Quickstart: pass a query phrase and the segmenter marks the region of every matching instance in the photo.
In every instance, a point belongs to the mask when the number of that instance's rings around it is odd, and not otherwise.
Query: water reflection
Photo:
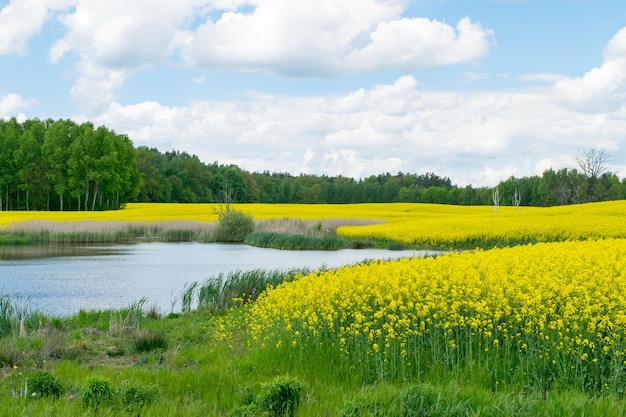
[[[93,246],[95,245],[86,246],[82,246],[58,244],[52,245],[35,245],[13,246],[0,246],[0,260],[14,260],[33,259],[59,257],[80,256],[95,256],[118,255],[128,251],[126,248],[122,248],[111,245]]]
[[[0,255],[0,294],[18,295],[31,298],[32,307],[48,314],[59,316],[74,314],[80,309],[95,309],[122,308],[145,297],[150,305],[154,304],[163,313],[178,310],[177,299],[186,284],[207,279],[212,276],[237,270],[246,271],[260,268],[275,269],[337,267],[369,259],[383,259],[407,256],[421,256],[435,252],[419,251],[392,251],[371,249],[328,251],[287,251],[254,247],[237,244],[163,243],[141,243],[130,245],[98,246],[67,246],[2,248]]]

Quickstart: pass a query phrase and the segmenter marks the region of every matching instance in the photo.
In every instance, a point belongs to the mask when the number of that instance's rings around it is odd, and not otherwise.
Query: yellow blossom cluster
[[[266,346],[286,345],[304,348],[320,345],[331,346],[347,361],[371,367],[374,372],[404,375],[425,366],[481,364],[500,367],[501,379],[512,378],[541,379],[545,384],[554,379],[587,387],[623,382],[626,366],[626,239],[550,243],[443,255],[438,257],[375,261],[314,273],[267,291],[250,310],[248,321],[253,340]]]

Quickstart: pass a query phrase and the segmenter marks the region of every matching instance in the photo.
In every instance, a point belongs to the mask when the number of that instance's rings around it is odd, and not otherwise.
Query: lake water
[[[16,296],[23,298],[30,297],[30,306],[34,309],[55,316],[71,315],[82,309],[101,309],[125,307],[145,297],[147,301],[146,308],[155,304],[162,313],[180,310],[180,304],[175,302],[187,284],[204,280],[212,276],[237,270],[274,269],[336,267],[370,259],[383,259],[407,256],[421,256],[433,253],[426,251],[392,251],[372,249],[350,249],[335,251],[288,251],[260,248],[237,244],[163,243],[140,243],[129,245],[95,246],[44,246],[0,247],[0,295]]]

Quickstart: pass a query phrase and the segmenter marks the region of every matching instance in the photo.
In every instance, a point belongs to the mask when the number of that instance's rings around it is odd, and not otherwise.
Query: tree
[[[593,148],[585,150],[579,150],[575,156],[574,159],[577,165],[580,169],[586,180],[586,186],[585,188],[587,201],[593,201],[596,197],[596,187],[598,180],[607,169],[606,164],[609,157],[607,153],[603,150],[600,150]]]

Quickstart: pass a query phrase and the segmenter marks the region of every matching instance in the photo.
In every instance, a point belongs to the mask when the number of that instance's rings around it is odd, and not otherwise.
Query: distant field
[[[307,220],[338,219],[352,219],[375,220],[382,222],[378,224],[339,227],[338,234],[349,237],[364,238],[401,242],[420,247],[447,248],[469,248],[477,246],[511,245],[537,242],[626,237],[626,201],[605,202],[546,208],[522,207],[516,210],[512,207],[501,207],[496,213],[491,206],[460,206],[406,203],[353,204],[345,205],[249,204],[238,204],[236,208],[252,215],[255,220],[290,218]],[[20,222],[40,220],[66,222],[95,221],[109,221],[151,223],[179,221],[213,222],[217,219],[213,204],[143,204],[129,204],[124,210],[96,212],[42,212],[36,211],[0,212],[0,227],[6,227]]]

